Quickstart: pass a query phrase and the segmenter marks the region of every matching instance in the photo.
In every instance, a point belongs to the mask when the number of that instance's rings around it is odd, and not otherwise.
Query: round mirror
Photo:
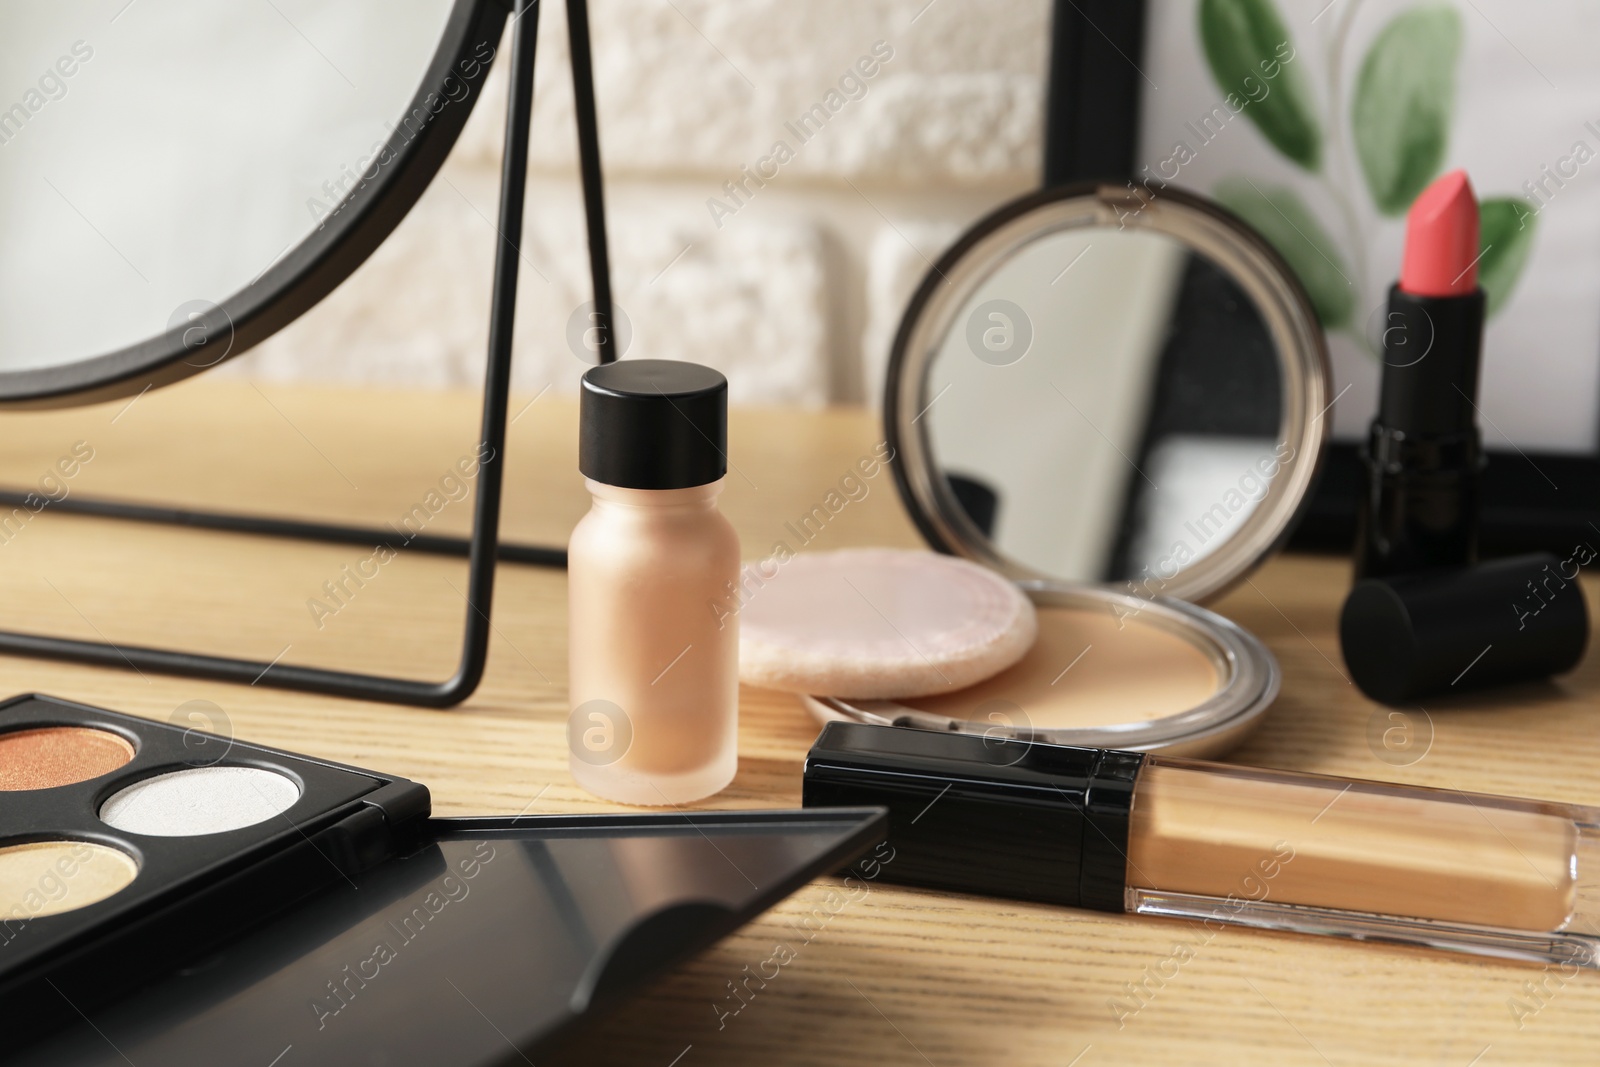
[[[1315,315],[1289,270],[1252,230],[1209,202],[1176,192],[1097,185],[1046,191],[1010,205],[977,224],[930,272],[907,311],[895,343],[886,392],[886,425],[897,454],[896,476],[915,520],[935,546],[990,564],[1015,577],[1116,585],[1139,595],[1201,600],[1241,577],[1285,538],[1313,480],[1327,426],[1328,361]]]
[[[298,316],[348,276],[398,223],[441,164],[479,94],[506,18],[504,6],[484,0],[286,0],[242,5],[186,0],[59,0],[50,4],[10,5],[0,17],[0,68],[10,72],[0,112],[0,402],[83,402],[125,395],[196,372],[244,351]]]

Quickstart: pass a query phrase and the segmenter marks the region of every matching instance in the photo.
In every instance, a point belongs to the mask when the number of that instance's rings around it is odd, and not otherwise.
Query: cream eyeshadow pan
[[[107,899],[131,884],[139,873],[135,860],[117,849],[85,841],[62,841],[28,842],[0,848],[0,921],[19,922],[69,912]]]
[[[1159,719],[1197,707],[1217,693],[1221,678],[1210,656],[1193,642],[1153,623],[1103,610],[1038,606],[1038,639],[1020,662],[988,680],[945,695],[905,699],[898,702],[920,711],[956,718],[981,721],[991,712],[1012,716],[1020,708],[1024,725],[1039,728],[1086,728]]]

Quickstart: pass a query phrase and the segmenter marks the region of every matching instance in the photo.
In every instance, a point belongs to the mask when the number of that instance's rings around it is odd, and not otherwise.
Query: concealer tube
[[[1111,911],[1409,944],[1500,957],[1600,968],[1600,809],[1105,750],[1072,748],[994,737],[836,723],[827,726],[806,760],[806,805],[877,804],[890,807],[893,859],[883,877],[915,884]]]

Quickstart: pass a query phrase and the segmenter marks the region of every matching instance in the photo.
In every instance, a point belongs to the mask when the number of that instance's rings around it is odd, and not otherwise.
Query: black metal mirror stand
[[[469,569],[464,630],[459,664],[451,678],[438,682],[348,672],[156,648],[0,631],[0,652],[319,693],[335,696],[430,707],[449,707],[465,699],[477,688],[485,668],[497,560],[564,567],[565,550],[498,542],[517,282],[533,92],[539,0],[515,0],[512,24],[511,72],[499,208],[480,440],[483,448],[470,538],[418,535],[405,541],[406,551],[467,557]],[[611,303],[586,0],[566,0],[596,321],[603,341],[610,340]],[[194,528],[367,546],[395,543],[392,530],[189,510],[104,500],[70,499],[51,505],[57,511]],[[21,504],[24,494],[0,491],[0,503]],[[599,358],[609,362],[614,353],[602,344]]]

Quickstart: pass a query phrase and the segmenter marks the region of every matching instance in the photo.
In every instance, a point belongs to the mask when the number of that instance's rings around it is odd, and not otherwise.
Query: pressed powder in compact
[[[81,841],[62,841],[28,842],[0,848],[0,914],[6,921],[17,922],[72,911],[107,899],[133,882],[139,870],[133,859],[117,849]]]
[[[1039,638],[1019,662],[982,682],[943,695],[867,701],[815,695],[801,700],[822,723],[841,720],[1037,740],[1048,743],[1201,756],[1219,755],[1238,743],[1276,698],[1281,676],[1277,662],[1260,641],[1225,618],[1186,602],[1162,598],[1148,599],[1103,588],[1044,581],[1018,582],[1035,606]]]
[[[104,730],[79,727],[47,727],[0,732],[0,792],[46,789],[87,781],[122,767],[133,759],[135,751],[131,743],[117,734]]]
[[[101,820],[117,830],[151,836],[178,837],[212,834],[256,825],[288,810],[300,796],[299,786],[282,774],[253,767],[215,766],[176,771],[138,782],[115,793],[100,809]]]
[[[920,711],[963,719],[982,719],[998,700],[1017,706],[1029,726],[1048,729],[1098,727],[1127,722],[1145,722],[1185,712],[1207,701],[1218,689],[1218,670],[1208,655],[1194,643],[1170,631],[1135,618],[1120,619],[1109,611],[1062,607],[1042,607],[1037,610],[1038,638],[1021,661],[988,680],[955,692],[900,701]]]

